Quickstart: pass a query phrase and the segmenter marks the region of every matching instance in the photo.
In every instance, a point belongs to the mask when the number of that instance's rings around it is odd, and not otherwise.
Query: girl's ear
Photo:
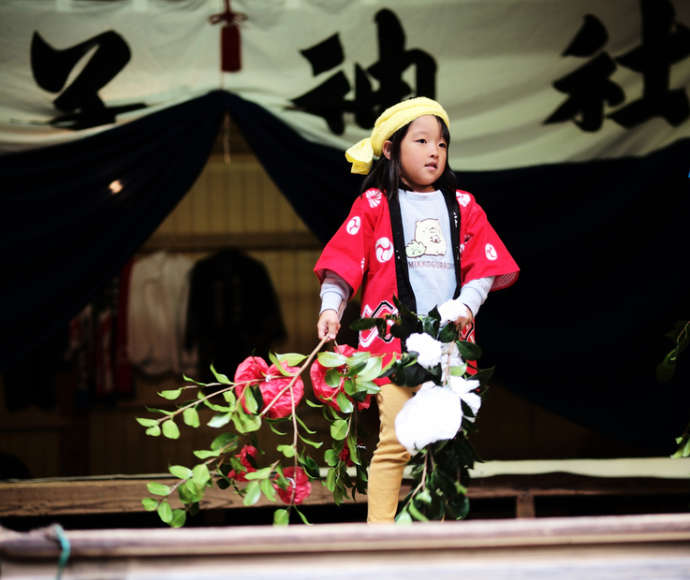
[[[382,152],[385,157],[389,160],[391,159],[392,143],[390,140],[385,140],[382,147]]]

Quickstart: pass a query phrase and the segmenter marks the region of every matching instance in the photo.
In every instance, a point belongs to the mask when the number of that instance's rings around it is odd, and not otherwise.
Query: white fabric
[[[453,128],[449,162],[455,170],[501,169],[560,162],[643,155],[690,135],[690,121],[674,127],[658,116],[627,130],[615,122],[610,115],[639,99],[646,87],[644,75],[614,60],[642,45],[640,0],[550,2],[546,0],[487,0],[427,1],[421,11],[418,2],[352,2],[233,0],[232,9],[248,15],[241,27],[241,71],[221,73],[219,48],[222,25],[209,23],[209,16],[223,11],[221,0],[144,0],[105,3],[101,0],[4,0],[0,4],[0,68],[4,73],[0,98],[0,152],[49,145],[108,129],[109,125],[75,132],[48,125],[56,113],[51,104],[56,95],[39,88],[32,77],[29,43],[36,30],[56,49],[65,49],[112,28],[125,39],[132,52],[131,60],[98,94],[110,106],[144,101],[148,108],[117,116],[117,124],[214,89],[225,88],[264,107],[308,139],[344,150],[369,134],[370,129],[358,126],[352,113],[343,113],[344,130],[339,134],[332,132],[323,118],[297,109],[291,101],[341,73],[351,90],[341,98],[351,107],[356,96],[355,71],[357,65],[376,91],[380,82],[367,71],[380,60],[376,16],[385,7],[392,9],[404,34],[404,51],[420,50],[436,61],[435,97],[448,112]],[[603,126],[596,132],[582,131],[572,120],[547,125],[543,122],[569,98],[552,85],[604,53],[617,63],[609,79],[624,91],[624,102],[613,106],[602,100]],[[606,30],[607,39],[588,56],[562,56],[583,25],[585,14],[593,15]],[[317,73],[302,52],[335,35],[343,57]],[[669,65],[669,90],[690,88],[690,57]],[[690,27],[690,1],[671,0],[675,23]],[[414,63],[401,76],[415,91]],[[77,65],[69,78],[73,79],[89,60],[88,54]]]
[[[143,372],[154,375],[168,372],[193,374],[196,367],[196,354],[185,350],[184,343],[190,283],[190,272],[194,264],[192,259],[180,254],[170,254],[161,251],[141,258],[135,261],[132,267],[129,297],[127,350],[130,361]]]

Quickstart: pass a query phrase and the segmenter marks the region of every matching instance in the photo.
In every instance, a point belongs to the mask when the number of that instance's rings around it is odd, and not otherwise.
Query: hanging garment
[[[249,355],[266,357],[273,342],[284,339],[286,334],[279,303],[267,271],[262,263],[236,249],[226,249],[196,263],[192,271],[186,337],[186,347],[198,349],[198,376],[201,381],[213,381],[209,366],[213,364],[215,369],[233,377],[237,365]]]
[[[192,259],[183,255],[171,254],[161,251],[137,260],[132,267],[127,318],[127,350],[130,362],[147,374],[155,375],[170,372],[178,374],[193,371],[195,367],[195,354],[184,349],[184,338],[189,290],[189,275],[194,263]]]

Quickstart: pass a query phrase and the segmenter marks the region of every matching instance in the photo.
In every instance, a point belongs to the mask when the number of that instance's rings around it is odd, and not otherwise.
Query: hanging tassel
[[[224,12],[210,16],[209,20],[211,24],[225,23],[221,29],[221,70],[225,72],[238,72],[241,68],[241,49],[239,24],[248,18],[245,14],[231,11],[230,0],[224,0],[225,8]]]

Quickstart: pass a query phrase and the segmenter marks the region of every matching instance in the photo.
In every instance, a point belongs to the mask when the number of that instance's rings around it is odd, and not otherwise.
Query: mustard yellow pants
[[[381,386],[380,391],[377,395],[380,421],[379,439],[370,463],[368,477],[368,523],[393,522],[396,514],[403,473],[405,467],[410,458],[409,452],[399,443],[395,434],[395,418],[405,403],[418,388],[400,387],[389,383]]]

